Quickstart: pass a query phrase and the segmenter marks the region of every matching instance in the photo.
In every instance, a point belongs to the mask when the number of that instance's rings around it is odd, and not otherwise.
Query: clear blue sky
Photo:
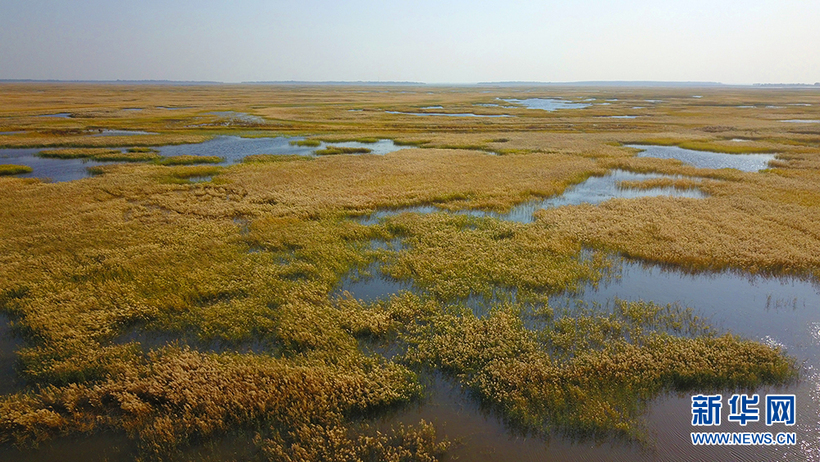
[[[280,1],[144,0],[140,1],[0,0],[0,79],[148,79],[238,81],[267,80],[388,80],[452,83],[511,80],[530,81],[632,80],[719,81],[726,83],[820,82],[820,0],[630,0],[518,1],[510,0],[432,1],[322,0]]]

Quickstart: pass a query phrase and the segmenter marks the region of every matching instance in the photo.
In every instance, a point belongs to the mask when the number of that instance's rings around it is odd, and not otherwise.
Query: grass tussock
[[[59,159],[76,159],[81,158],[104,162],[140,162],[155,161],[161,158],[155,150],[148,148],[129,148],[124,152],[118,149],[100,148],[65,148],[38,152],[39,157]]]
[[[166,157],[156,162],[160,165],[172,166],[181,165],[210,164],[215,164],[223,162],[223,158],[216,156],[207,156],[185,155],[180,155],[178,156]]]
[[[321,145],[321,141],[313,139],[304,139],[306,140],[301,140],[291,141],[290,144],[295,146],[308,147],[318,147]]]
[[[18,165],[6,164],[0,164],[0,176],[5,175],[13,175],[26,173],[30,173],[34,170],[31,167]]]
[[[644,190],[658,188],[673,188],[677,190],[688,190],[699,189],[701,186],[701,181],[684,178],[671,178],[666,177],[662,178],[655,178],[638,181],[625,180],[618,183],[618,188],[629,189],[640,189]]]
[[[37,154],[39,157],[59,159],[71,159],[84,158],[93,159],[98,156],[115,155],[123,153],[120,150],[103,148],[67,148],[63,149],[60,149],[41,151]]]
[[[251,155],[247,156],[242,159],[242,163],[269,163],[282,162],[297,161],[312,160],[312,158],[307,156],[295,155],[267,154],[259,154],[257,155]]]
[[[190,182],[189,180],[199,178],[208,178],[219,174],[224,170],[220,167],[210,166],[199,166],[195,165],[191,166],[186,166],[175,166],[169,171],[162,173],[161,181],[168,183],[173,183],[186,184]]]
[[[346,147],[342,147],[330,145],[326,147],[326,148],[314,151],[316,155],[328,155],[351,154],[366,154],[372,152],[372,150],[368,148]]]

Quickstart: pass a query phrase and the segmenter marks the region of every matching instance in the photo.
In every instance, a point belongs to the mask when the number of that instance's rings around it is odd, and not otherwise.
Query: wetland
[[[0,230],[0,458],[4,460],[708,460],[816,460],[820,446],[820,132],[789,120],[817,120],[820,90],[702,89],[649,88],[495,87],[404,87],[231,85],[179,87],[70,84],[3,83],[0,100]],[[798,445],[780,447],[703,447],[690,444],[692,394],[795,394]],[[743,106],[778,106],[776,119]],[[759,421],[743,431],[772,431]],[[479,113],[499,106],[508,117]]]

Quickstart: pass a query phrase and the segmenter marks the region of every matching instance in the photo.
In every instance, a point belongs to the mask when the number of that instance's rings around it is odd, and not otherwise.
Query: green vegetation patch
[[[133,151],[129,150],[125,153],[117,151],[93,156],[92,159],[97,161],[116,162],[141,162],[154,161],[162,158],[156,151]]]
[[[27,173],[31,173],[33,170],[31,167],[18,165],[8,164],[0,164],[0,175],[11,175]]]
[[[295,146],[308,147],[317,147],[321,145],[321,141],[312,139],[304,139],[306,140],[302,140],[290,141],[290,144]]]
[[[394,145],[399,146],[422,146],[422,145],[430,143],[430,141],[428,140],[394,140]]]
[[[474,294],[489,296],[498,288],[518,288],[520,297],[551,293],[578,288],[583,281],[598,281],[614,262],[601,256],[582,259],[580,244],[561,237],[543,228],[493,219],[438,213],[424,215],[406,214],[390,219],[385,226],[396,237],[401,237],[409,248],[388,259],[384,272],[397,279],[413,279],[416,284],[443,300],[462,299]]]
[[[223,168],[215,166],[195,166],[176,166],[169,171],[164,173],[161,178],[163,182],[172,183],[185,184],[189,183],[192,179],[212,177],[222,172]]]
[[[367,148],[347,147],[342,147],[329,145],[324,149],[316,150],[315,153],[317,155],[328,155],[351,154],[364,154],[372,152],[372,150]]]
[[[140,162],[153,161],[161,158],[155,150],[148,148],[137,147],[127,149],[125,153],[118,149],[102,148],[69,148],[41,151],[37,154],[39,157],[61,159],[71,159],[84,158],[104,162]]]
[[[92,159],[96,156],[101,156],[123,154],[120,150],[116,149],[98,148],[66,148],[64,149],[58,149],[41,151],[37,153],[38,157],[61,159],[68,159],[87,158]]]
[[[312,157],[297,155],[262,154],[258,154],[254,155],[245,156],[242,160],[243,163],[273,163],[277,162],[300,161],[314,160]]]
[[[216,164],[224,161],[223,157],[215,156],[207,156],[185,155],[166,157],[156,162],[160,165],[173,166],[184,165],[207,164]]]

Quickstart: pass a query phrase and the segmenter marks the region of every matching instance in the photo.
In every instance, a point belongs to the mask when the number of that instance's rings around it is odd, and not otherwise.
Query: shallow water
[[[210,156],[222,157],[224,161],[216,165],[228,165],[241,162],[245,156],[259,154],[283,154],[313,156],[316,149],[323,149],[330,145],[344,147],[366,148],[371,150],[371,154],[382,155],[401,150],[407,147],[395,145],[392,140],[382,139],[375,143],[348,142],[328,143],[322,142],[319,147],[292,146],[290,142],[304,139],[299,137],[291,138],[284,137],[270,138],[245,138],[234,136],[218,136],[210,140],[202,143],[163,146],[156,148],[162,156],[170,157],[179,155]],[[55,182],[70,181],[93,176],[86,168],[113,162],[100,162],[87,159],[58,159],[36,157],[37,153],[44,149],[38,148],[27,149],[0,149],[0,164],[26,165],[33,169],[32,173],[13,175],[19,177],[48,178]],[[118,133],[101,134],[96,136],[123,136],[125,131],[109,130]],[[126,135],[141,135],[150,133],[129,131]]]
[[[36,157],[37,153],[44,149],[38,148],[28,148],[26,149],[0,149],[0,164],[8,164],[29,166],[34,170],[30,173],[12,175],[16,177],[50,179],[55,182],[71,181],[93,176],[86,168],[102,165],[106,163],[85,159],[57,159]]]
[[[756,172],[768,168],[768,163],[777,157],[773,154],[731,154],[684,149],[676,146],[634,145],[626,145],[630,147],[643,150],[636,155],[640,157],[650,157],[666,159],[677,159],[687,164],[700,168],[718,169],[725,168],[731,168],[748,172]]]
[[[579,184],[568,188],[561,194],[554,197],[526,202],[512,208],[510,212],[505,214],[475,210],[467,210],[457,211],[452,213],[483,217],[492,217],[507,221],[512,221],[522,223],[530,223],[534,221],[534,213],[538,210],[569,205],[577,205],[585,203],[596,204],[615,198],[632,198],[666,196],[692,198],[706,198],[705,194],[697,189],[681,190],[669,187],[645,189],[627,189],[618,187],[621,181],[642,181],[659,178],[680,178],[674,176],[658,174],[642,174],[629,172],[621,170],[614,170],[601,177],[591,177]],[[369,215],[360,218],[359,222],[366,224],[374,224],[383,218],[409,212],[416,213],[431,213],[445,211],[435,206],[415,206],[396,209],[377,210]]]
[[[124,130],[108,129],[104,129],[99,133],[91,136],[126,136],[149,135],[155,135],[159,133],[134,130]]]
[[[528,99],[504,99],[505,102],[516,103],[522,105],[529,109],[538,109],[548,111],[550,112],[562,109],[579,109],[588,107],[592,104],[573,102],[559,99],[541,98],[530,98]]]
[[[227,165],[241,162],[243,158],[250,155],[267,154],[279,154],[312,156],[316,150],[325,148],[329,145],[343,147],[366,148],[371,150],[371,154],[381,155],[407,148],[395,145],[393,141],[388,139],[382,139],[375,143],[347,142],[321,143],[319,147],[308,147],[291,145],[290,141],[298,141],[304,139],[299,137],[253,138],[246,138],[235,136],[218,136],[202,143],[162,146],[158,148],[160,155],[168,157],[182,155],[209,156],[217,156],[226,159],[218,165]]]
[[[437,373],[428,376],[427,399],[381,419],[383,429],[398,423],[413,424],[422,419],[435,423],[441,435],[460,441],[448,454],[455,459],[480,461],[503,460],[599,460],[603,461],[704,460],[816,460],[820,435],[820,375],[820,288],[817,284],[789,277],[773,278],[730,272],[691,274],[657,265],[624,260],[617,277],[596,287],[589,283],[579,294],[563,294],[550,299],[551,307],[574,306],[579,302],[609,310],[616,299],[653,301],[660,304],[677,303],[694,308],[699,315],[706,316],[721,331],[729,331],[747,338],[783,347],[803,365],[802,380],[796,385],[756,389],[762,400],[767,393],[796,394],[798,423],[793,427],[766,427],[763,422],[749,423],[745,428],[728,421],[728,404],[724,404],[722,426],[702,429],[706,431],[795,431],[800,444],[788,447],[696,447],[691,444],[691,393],[668,393],[650,402],[644,418],[654,442],[654,447],[642,449],[631,444],[613,441],[600,444],[554,436],[549,441],[523,436],[507,426],[496,412],[484,408],[452,379]],[[388,297],[394,293],[387,290],[365,292],[369,300]],[[722,391],[725,399],[732,392]]]
[[[385,111],[385,113],[394,114],[410,115],[419,116],[436,116],[459,117],[468,117],[491,118],[496,118],[513,117],[513,116],[504,114],[496,115],[491,115],[468,113],[439,113],[427,112],[423,113],[409,112],[389,111]]]
[[[70,118],[72,114],[70,113],[56,113],[54,114],[49,114],[39,115],[36,117],[45,117],[64,118]]]
[[[604,118],[623,119],[635,119],[639,116],[631,115],[613,115],[611,116],[604,116]]]
[[[791,119],[787,120],[781,120],[781,122],[790,123],[803,123],[807,124],[820,123],[820,119]]]

